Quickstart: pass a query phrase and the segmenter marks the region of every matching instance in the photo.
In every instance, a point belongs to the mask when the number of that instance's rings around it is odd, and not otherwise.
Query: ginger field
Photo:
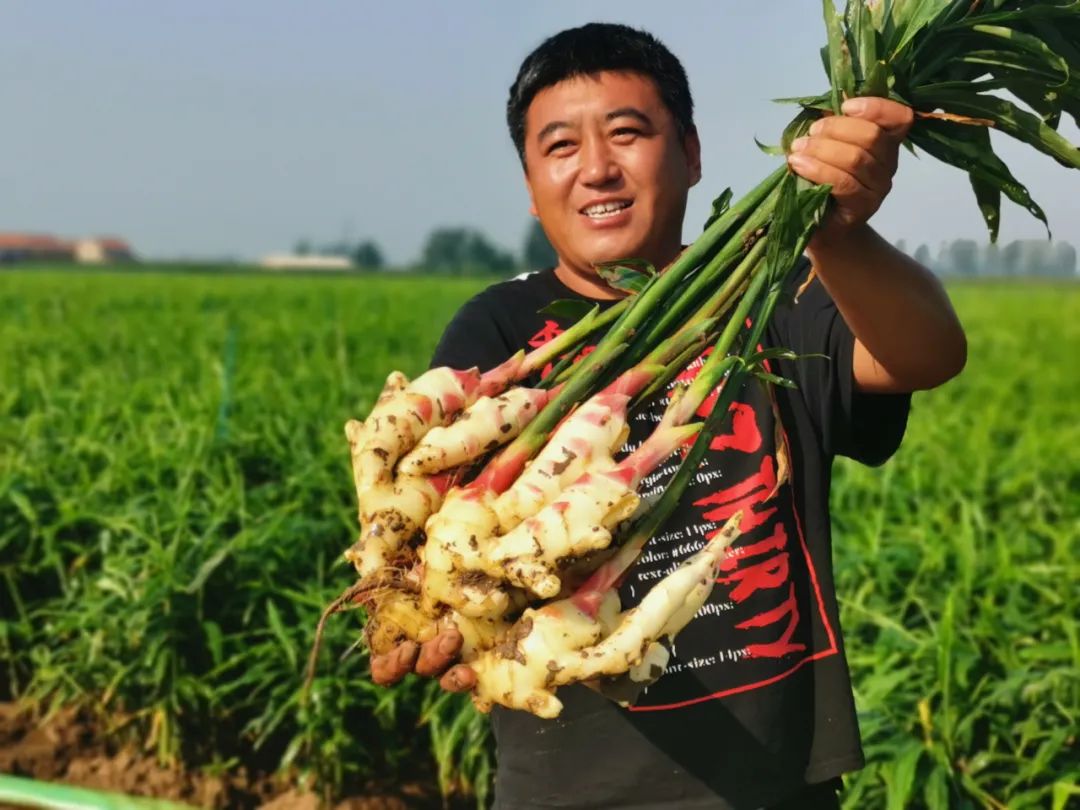
[[[409,277],[65,272],[27,269],[0,272],[0,699],[38,707],[79,706],[116,740],[193,769],[275,771],[340,796],[366,785],[428,780],[455,794],[486,796],[492,763],[485,723],[461,700],[414,679],[389,692],[370,685],[362,648],[339,660],[358,635],[356,613],[331,621],[311,701],[299,702],[302,671],[321,607],[351,580],[338,555],[355,533],[353,496],[342,424],[366,411],[388,370],[421,371],[445,321],[484,281]],[[843,625],[870,766],[847,781],[847,807],[1066,807],[1080,802],[1080,403],[1080,284],[971,283],[950,289],[969,334],[970,360],[963,377],[932,393],[916,395],[904,448],[880,470],[838,462],[834,479],[835,549]]]

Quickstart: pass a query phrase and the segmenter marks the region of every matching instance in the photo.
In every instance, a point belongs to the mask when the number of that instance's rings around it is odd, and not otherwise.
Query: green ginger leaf
[[[1056,71],[1045,62],[1026,54],[1003,50],[975,49],[967,52],[956,58],[961,63],[975,66],[997,78],[1004,80],[1038,81],[1042,86],[1062,86],[1067,80],[1067,74],[1063,71]],[[1067,69],[1062,62],[1063,70]]]
[[[785,128],[781,138],[781,153],[786,155],[790,152],[792,143],[797,138],[805,136],[813,122],[819,119],[821,115],[818,111],[804,108]]]
[[[1044,94],[1060,93],[1060,97],[1056,97],[1049,102],[1054,103],[1059,102],[1059,109],[1069,114],[1080,127],[1080,43],[1080,15],[1080,2],[1077,2],[1077,30],[1068,35],[1064,34],[1059,26],[1044,20],[1035,20],[1032,24],[1033,29],[1046,45],[1067,61],[1071,80],[1062,88],[1045,89]],[[1021,96],[1023,100],[1045,116],[1045,112],[1031,102],[1028,98]]]
[[[891,60],[897,61],[913,43],[916,37],[940,15],[949,11],[947,0],[898,0],[893,5],[893,42],[886,43],[885,51],[891,54]]]
[[[777,98],[772,100],[776,103],[789,104],[797,104],[803,107],[816,109],[824,111],[831,111],[831,95],[827,93],[815,96]]]
[[[757,370],[752,372],[755,377],[764,382],[790,389],[797,389],[798,387],[796,383],[788,378],[761,370]]]
[[[1064,59],[1072,72],[1080,73],[1080,37],[1074,39],[1057,24],[1059,21],[1052,21],[1041,19],[1034,19],[1029,21],[1035,36],[1043,42],[1050,50]],[[1080,0],[1078,0],[1077,9],[1077,27],[1080,28]]]
[[[786,153],[781,145],[770,145],[764,143],[755,137],[754,140],[756,146],[765,154],[772,156],[782,156]],[[707,227],[714,221],[714,217],[710,216],[709,220],[707,220],[705,227]]]
[[[1034,111],[1039,114],[1046,124],[1056,130],[1059,126],[1061,117],[1067,98],[1057,91],[1049,90],[1043,85],[1036,82],[1030,82],[1016,78],[1002,81],[1003,88],[1007,89]]]
[[[1008,100],[990,96],[973,94],[968,89],[950,89],[936,85],[913,91],[913,99],[916,107],[922,109],[941,109],[948,113],[991,121],[1000,130],[1031,145],[1068,167],[1080,169],[1080,150],[1034,114],[1024,111]]]
[[[706,221],[703,230],[706,229],[721,217],[729,209],[733,194],[731,188],[725,188],[723,192],[713,201],[710,216]],[[768,154],[771,154],[766,146],[755,140],[759,147]]]
[[[834,114],[840,114],[843,101],[855,95],[855,78],[851,56],[841,18],[838,14],[833,0],[823,0],[823,8],[828,37],[827,57],[828,61],[828,72],[831,84],[831,108]]]
[[[886,42],[891,38],[892,30],[892,8],[893,0],[879,0],[869,6],[872,23],[876,31],[880,33]]]
[[[1000,224],[1001,188],[975,174],[969,174],[969,178],[978,206],[987,225],[989,231],[991,243],[996,243],[998,239]]]
[[[561,319],[577,321],[588,315],[597,307],[588,301],[575,299],[561,299],[552,302],[538,311],[539,314]]]
[[[1060,72],[1067,79],[1069,72],[1069,67],[1064,57],[1055,52],[1039,37],[1009,27],[981,24],[972,27],[971,31],[1010,46],[1012,50],[1031,55],[1037,61],[1045,63],[1047,71],[1052,74]]]
[[[915,144],[939,160],[967,172],[971,177],[973,188],[991,234],[992,240],[996,239],[999,223],[1000,195],[996,203],[989,189],[995,189],[1039,219],[1049,229],[1045,213],[1031,197],[1028,189],[1014,177],[1006,164],[995,154],[986,128],[936,120],[923,120],[912,129],[910,137]]]
[[[797,176],[790,172],[782,179],[778,192],[778,197],[769,229],[765,260],[767,277],[776,280],[787,270],[787,260],[800,225],[798,207]],[[830,5],[832,0],[826,0]]]
[[[597,272],[607,283],[610,287],[625,292],[633,294],[639,293],[656,273],[655,267],[650,263],[641,259],[626,259],[617,261],[601,263],[596,265]]]
[[[1039,20],[1067,20],[1080,18],[1080,0],[1067,0],[1067,2],[1055,3],[1042,2],[1036,3],[1025,3],[1022,8],[1002,10],[1004,3],[988,4],[990,11],[970,15],[964,19],[953,23],[947,28],[952,29],[981,24],[994,25],[1031,22]]]
[[[781,182],[771,224],[769,228],[765,259],[765,271],[771,283],[778,283],[800,258],[813,231],[823,218],[831,193],[831,186],[813,184],[789,172]]]
[[[869,93],[865,86],[879,61],[878,52],[878,35],[873,24],[870,11],[865,0],[849,0],[845,16],[848,28],[848,45],[853,57],[854,70],[858,83],[860,94],[880,95],[880,93]]]

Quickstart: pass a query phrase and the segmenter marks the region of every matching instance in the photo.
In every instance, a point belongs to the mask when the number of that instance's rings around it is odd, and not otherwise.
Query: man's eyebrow
[[[557,120],[548,123],[537,133],[537,140],[541,142],[544,138],[553,133],[558,129],[571,126],[570,122]]]
[[[636,119],[642,124],[646,126],[652,127],[653,123],[649,117],[642,111],[634,107],[621,107],[606,114],[605,119],[609,122],[622,117],[630,117]]]

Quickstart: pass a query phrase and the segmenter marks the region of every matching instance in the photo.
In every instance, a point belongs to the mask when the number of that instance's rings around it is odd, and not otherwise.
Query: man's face
[[[650,78],[636,73],[606,72],[567,80],[538,92],[527,110],[525,125],[526,181],[531,200],[531,213],[537,216],[563,263],[580,272],[599,262],[628,258],[645,258],[658,265],[671,261],[679,250],[688,189],[700,179],[700,147],[695,133],[680,138],[674,119]]]

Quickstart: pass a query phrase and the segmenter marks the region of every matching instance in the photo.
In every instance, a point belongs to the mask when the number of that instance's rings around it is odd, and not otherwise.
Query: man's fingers
[[[447,671],[440,680],[440,685],[444,690],[452,692],[461,692],[466,691],[474,687],[477,679],[475,671],[467,665],[459,664]]]
[[[802,177],[814,183],[832,185],[832,196],[846,198],[860,196],[873,193],[852,174],[837,167],[805,153],[794,153],[788,157],[788,163],[795,172]]]
[[[870,150],[881,136],[881,128],[874,122],[860,118],[845,116],[831,116],[820,118],[812,123],[808,131],[810,135],[820,135],[854,144]]]
[[[823,137],[807,137],[796,140],[792,145],[792,152],[811,158],[850,174],[866,187],[877,191],[882,194],[887,193],[891,185],[891,173],[874,155],[863,148],[852,143]]]
[[[415,668],[416,673],[423,676],[432,677],[442,674],[457,656],[461,648],[463,641],[462,633],[454,629],[442,632],[422,646]]]
[[[890,175],[896,171],[898,159],[898,141],[888,132],[876,123],[864,119],[846,116],[838,116],[827,119],[823,118],[815,122],[808,130],[812,140],[826,140],[843,142],[860,148],[874,158]]]
[[[398,682],[407,674],[415,670],[417,674],[428,677],[438,676],[447,669],[459,653],[463,642],[461,632],[448,629],[421,647],[412,641],[404,642],[390,652],[379,656],[373,656],[370,663],[372,680],[377,684],[388,686]],[[475,682],[475,674],[467,667],[454,667],[461,670],[450,683],[456,683],[460,680],[461,685],[451,691],[460,691],[470,688]]]
[[[840,109],[844,115],[865,119],[876,124],[894,138],[901,140],[906,136],[914,120],[914,113],[912,108],[898,102],[878,97],[860,97],[846,100]]]
[[[380,685],[386,686],[393,683],[392,673],[393,667],[391,659],[395,657],[394,653],[391,653],[372,657],[370,662],[371,676],[373,682]]]
[[[412,670],[420,650],[414,641],[406,641],[390,652],[384,655],[371,657],[371,677],[375,683],[386,686],[396,683]]]

